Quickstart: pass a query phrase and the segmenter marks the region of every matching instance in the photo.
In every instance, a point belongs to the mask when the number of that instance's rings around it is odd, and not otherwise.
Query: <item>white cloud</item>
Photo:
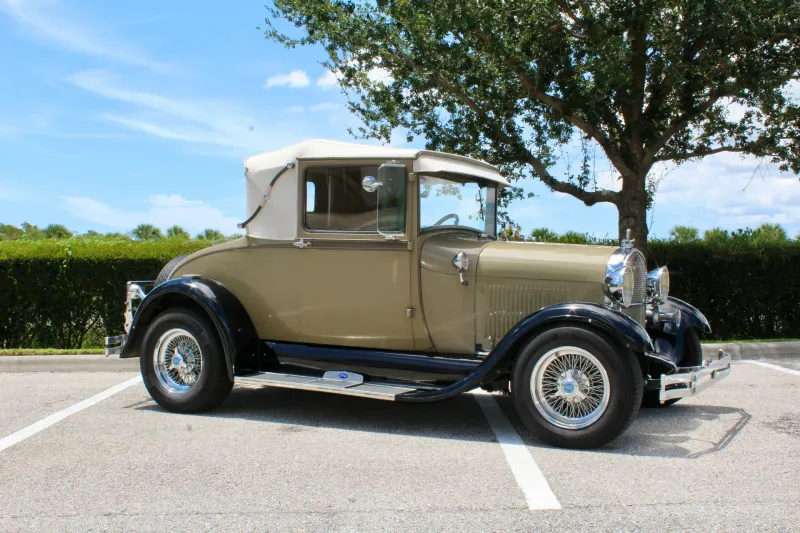
[[[88,21],[79,21],[59,8],[58,2],[37,0],[0,0],[0,11],[6,12],[23,30],[24,34],[46,42],[54,46],[85,55],[108,59],[121,64],[144,67],[155,71],[164,72],[168,70],[168,65],[152,58],[130,43],[105,33],[103,29],[108,24]]]
[[[283,111],[287,113],[301,113],[304,111],[304,107],[299,105],[293,105],[295,106],[290,106],[284,109]]]
[[[312,82],[304,70],[295,70],[287,74],[279,74],[268,78],[263,86],[266,88],[281,86],[287,86],[293,88],[299,88],[307,86]]]
[[[148,197],[148,206],[141,210],[122,209],[88,197],[64,197],[64,205],[67,211],[77,218],[88,221],[99,227],[123,231],[128,231],[142,223],[148,223],[164,229],[174,225],[180,225],[192,234],[198,233],[207,228],[216,229],[226,234],[231,234],[238,231],[236,227],[237,220],[224,214],[221,210],[204,202],[186,199],[180,195],[153,195]]]
[[[341,105],[336,103],[330,102],[325,102],[313,105],[309,109],[313,112],[327,111],[336,110],[340,109]]]
[[[793,236],[800,228],[800,182],[794,174],[778,172],[777,168],[765,162],[760,165],[758,159],[750,156],[741,159],[738,154],[719,154],[695,163],[688,163],[676,168],[666,176],[656,196],[655,211],[655,225],[658,235],[665,236],[671,227],[678,224],[693,225],[702,230],[717,226],[727,229],[754,227],[764,223],[779,223]]]
[[[338,84],[338,76],[332,71],[328,70],[321,76],[316,80],[316,86],[325,89],[330,89]]]
[[[113,76],[102,70],[90,70],[75,73],[66,80],[75,86],[112,101],[121,102],[132,106],[133,113],[122,114],[118,112],[101,114],[101,118],[127,128],[163,138],[194,143],[209,144],[250,151],[261,150],[281,139],[267,138],[259,132],[254,131],[253,114],[239,109],[228,102],[215,100],[195,100],[171,97],[149,92],[126,88]]]

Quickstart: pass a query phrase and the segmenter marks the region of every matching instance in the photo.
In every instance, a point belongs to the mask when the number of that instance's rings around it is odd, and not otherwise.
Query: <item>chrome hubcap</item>
[[[588,351],[575,347],[560,347],[549,351],[541,357],[534,367],[531,378],[531,394],[538,411],[546,420],[556,426],[567,429],[578,429],[586,427],[597,421],[606,410],[610,396],[608,375],[599,360]]]
[[[154,361],[155,372],[159,381],[166,389],[175,394],[183,394],[191,390],[197,382],[202,372],[202,353],[196,340],[188,331],[177,328],[168,331],[163,334],[156,345]]]

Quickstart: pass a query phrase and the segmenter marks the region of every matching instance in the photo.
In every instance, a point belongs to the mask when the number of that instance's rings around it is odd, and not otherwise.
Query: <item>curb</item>
[[[7,372],[11,373],[20,372],[139,372],[139,358],[123,359],[113,357],[107,358],[103,355],[26,355],[24,356],[0,356],[0,373]]]
[[[707,357],[715,355],[720,349],[730,354],[733,360],[751,359],[755,360],[763,358],[800,358],[800,341],[787,341],[785,342],[732,343],[710,343],[702,345],[704,356]]]

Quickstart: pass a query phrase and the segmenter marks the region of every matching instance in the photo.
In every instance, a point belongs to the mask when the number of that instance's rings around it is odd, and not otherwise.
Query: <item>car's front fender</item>
[[[416,391],[398,396],[397,401],[420,402],[435,401],[471,390],[491,380],[509,367],[520,351],[521,345],[540,331],[555,325],[579,325],[604,332],[623,346],[641,354],[654,352],[652,342],[644,327],[626,315],[598,304],[578,302],[556,304],[542,309],[522,320],[509,331],[494,347],[487,357],[474,371],[458,382],[436,391]]]

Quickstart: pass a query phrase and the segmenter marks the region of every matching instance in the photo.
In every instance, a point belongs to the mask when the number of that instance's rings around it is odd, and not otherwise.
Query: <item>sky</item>
[[[210,227],[228,234],[236,232],[235,223],[245,218],[243,158],[314,137],[353,142],[347,129],[359,123],[346,109],[334,75],[319,64],[326,58],[323,49],[310,47],[289,50],[266,40],[257,28],[267,14],[262,0],[213,1],[97,0],[0,0],[0,223],[63,224],[75,231],[125,232],[142,222],[165,228],[177,223],[194,233]],[[700,229],[754,227],[766,222],[782,224],[792,237],[800,231],[800,180],[754,159],[722,153],[701,162],[656,170],[662,178],[651,219],[651,235],[665,237],[675,224],[692,225]],[[526,233],[537,227],[615,237],[617,222],[616,208],[605,204],[588,208],[570,196],[551,192],[539,183],[526,183],[525,188],[538,196],[514,203],[509,212]],[[599,185],[615,186],[612,172],[598,172]],[[400,141],[392,146],[424,147],[424,138],[409,144]],[[570,156],[566,154],[555,173],[562,172]]]

